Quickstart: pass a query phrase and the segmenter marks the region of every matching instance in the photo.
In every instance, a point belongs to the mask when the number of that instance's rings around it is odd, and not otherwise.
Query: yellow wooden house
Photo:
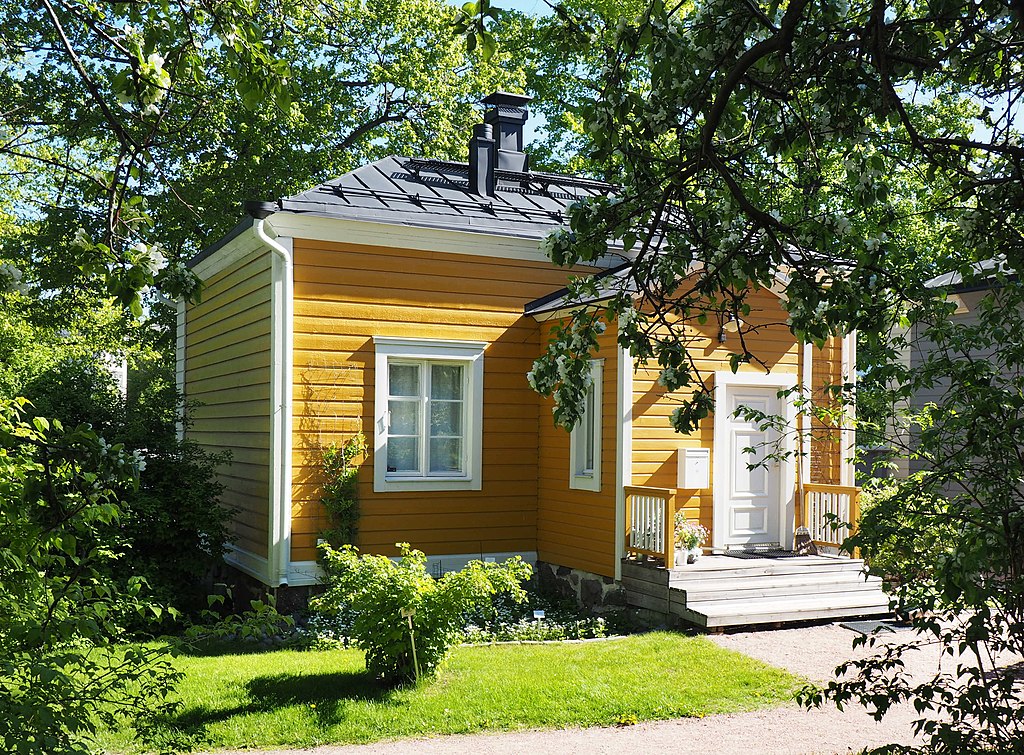
[[[778,583],[809,584],[806,575],[822,573],[853,596],[852,575],[873,591],[823,616],[881,611],[878,586],[861,578],[858,560],[824,555],[772,560],[758,548],[785,555],[802,526],[823,546],[840,540],[823,525],[829,510],[851,519],[856,506],[850,433],[813,431],[780,439],[800,453],[788,464],[751,467],[743,451],[763,439],[761,430],[732,416],[737,404],[751,405],[796,417],[778,391],[800,384],[810,391],[853,379],[854,338],[835,339],[820,350],[799,343],[783,324],[757,331],[757,348],[770,370],[748,365],[733,375],[715,325],[709,325],[700,354],[702,370],[714,374],[717,409],[696,434],[680,437],[668,424],[676,399],[657,384],[657,371],[637,366],[608,329],[592,364],[594,386],[583,422],[570,434],[553,426],[550,403],[532,391],[525,376],[546,345],[552,325],[571,311],[560,296],[570,274],[599,272],[604,266],[567,270],[554,267],[540,249],[542,238],[563,223],[569,203],[615,190],[601,181],[530,171],[523,141],[527,97],[498,93],[486,99],[486,115],[471,137],[468,163],[395,157],[383,159],[293,197],[247,205],[247,218],[190,263],[205,285],[201,303],[178,307],[178,387],[193,404],[188,436],[213,451],[230,450],[233,460],[219,471],[225,502],[238,510],[229,564],[270,588],[308,586],[317,583],[316,543],[328,523],[319,500],[321,449],[363,432],[370,448],[360,471],[358,545],[364,551],[394,554],[397,541],[424,550],[437,574],[460,567],[469,559],[522,556],[591,605],[615,595],[635,605],[678,615],[709,627],[736,622],[732,613],[702,614],[680,595],[679,579],[742,581],[758,570]],[[671,512],[680,508],[711,530],[708,554],[688,571],[672,569]],[[780,295],[766,289],[753,296],[750,323],[785,322]],[[772,594],[794,606],[819,587]]]

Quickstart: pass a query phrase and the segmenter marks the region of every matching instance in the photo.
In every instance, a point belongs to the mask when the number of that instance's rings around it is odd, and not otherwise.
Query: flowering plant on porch
[[[675,543],[677,548],[690,551],[700,548],[707,540],[709,536],[708,530],[698,523],[688,521],[684,512],[680,510],[675,513]]]

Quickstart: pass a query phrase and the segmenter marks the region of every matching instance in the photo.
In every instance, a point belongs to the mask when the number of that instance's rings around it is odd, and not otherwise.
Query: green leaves
[[[355,543],[359,517],[358,496],[358,459],[365,455],[367,448],[365,438],[361,431],[340,444],[332,443],[322,450],[321,455],[324,478],[320,500],[330,518],[330,527],[320,534],[334,547]]]
[[[124,635],[126,623],[134,613],[160,611],[144,597],[142,580],[136,578],[122,589],[110,576],[108,566],[122,555],[115,536],[123,508],[121,497],[136,483],[137,464],[120,446],[108,444],[86,425],[67,431],[58,422],[35,416],[30,424],[22,420],[18,406],[3,402],[0,408],[0,551],[0,682],[0,741],[5,752],[88,753],[98,719],[145,729],[149,718],[171,712],[165,693],[176,677],[166,662],[167,647],[124,650],[115,645]]]
[[[461,571],[447,573],[436,580],[427,573],[425,554],[399,543],[400,558],[394,560],[381,555],[362,555],[351,545],[336,550],[326,543],[320,546],[321,563],[328,576],[328,589],[311,602],[311,609],[330,614],[354,612],[350,635],[365,652],[367,669],[387,682],[395,684],[411,681],[415,675],[412,645],[407,616],[412,615],[416,654],[421,674],[431,674],[446,655],[451,646],[459,641],[467,612],[488,604],[493,596],[503,593],[521,601],[526,595],[520,584],[531,575],[531,567],[516,556],[501,564],[472,561]]]
[[[452,24],[452,30],[457,34],[465,37],[466,49],[469,54],[479,50],[484,62],[489,62],[497,50],[497,42],[491,30],[492,25],[499,20],[500,14],[499,9],[491,5],[490,0],[478,0],[464,3],[458,15]]]

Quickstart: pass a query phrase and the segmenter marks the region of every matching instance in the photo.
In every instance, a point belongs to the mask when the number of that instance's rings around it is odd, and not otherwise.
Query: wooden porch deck
[[[696,564],[669,569],[652,562],[623,559],[622,580],[629,605],[675,616],[702,628],[715,629],[747,625],[783,623],[810,620],[886,615],[890,613],[887,594],[882,590],[880,578],[865,575],[862,560],[836,555],[742,558],[720,555],[703,556]]]

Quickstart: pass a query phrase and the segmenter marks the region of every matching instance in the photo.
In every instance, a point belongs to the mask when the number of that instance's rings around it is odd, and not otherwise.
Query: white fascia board
[[[268,217],[265,222],[281,235],[318,241],[348,243],[402,249],[532,261],[552,265],[550,258],[540,250],[540,239],[534,239],[496,234],[490,229],[486,231],[459,231],[382,222],[325,217],[308,214],[281,211]],[[610,254],[593,264],[597,267],[609,267],[621,262],[621,255]]]
[[[254,230],[250,228],[240,233],[217,250],[194,265],[192,271],[199,279],[205,281],[253,252],[266,247],[257,236]]]
[[[382,246],[432,252],[443,252],[481,256],[551,262],[540,250],[538,240],[484,233],[446,230],[376,222],[324,217],[306,214],[279,212],[267,217],[267,223],[281,235],[327,242],[343,242],[372,246]]]

